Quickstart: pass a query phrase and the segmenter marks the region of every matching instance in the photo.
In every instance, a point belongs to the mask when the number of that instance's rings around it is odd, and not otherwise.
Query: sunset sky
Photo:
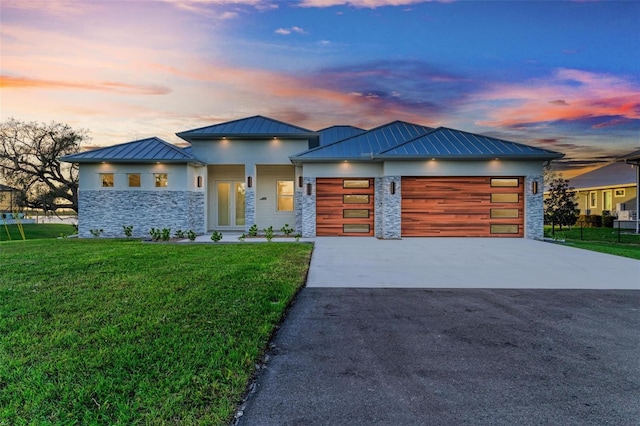
[[[175,132],[259,114],[315,130],[334,124],[351,124],[368,128],[398,119],[431,126],[447,126],[560,151],[567,154],[561,169],[574,169],[640,149],[640,2],[583,1],[569,2],[427,2],[411,0],[129,0],[0,0],[0,118],[43,122],[58,121],[91,131],[91,145],[110,145],[152,136],[179,143]]]

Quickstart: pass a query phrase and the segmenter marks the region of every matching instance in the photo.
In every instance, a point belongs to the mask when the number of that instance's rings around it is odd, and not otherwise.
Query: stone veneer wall
[[[376,198],[382,198],[383,206],[381,220],[382,227],[381,234],[378,238],[387,239],[401,239],[401,176],[385,176],[381,178],[381,191],[376,193]],[[391,194],[391,183],[395,181],[395,194]],[[376,229],[376,234],[379,232]]]
[[[303,213],[302,212],[302,200],[304,196],[304,184],[303,188],[299,188],[297,180],[295,183],[294,201],[295,221],[295,229],[296,233],[302,234]]]
[[[256,197],[256,189],[254,184],[252,188],[245,187],[245,232],[249,233],[249,229],[255,224],[256,211],[255,213]]]
[[[541,240],[544,236],[544,226],[543,193],[543,175],[534,175],[532,176],[526,176],[524,181],[525,207],[525,238],[530,239],[536,239]],[[537,195],[532,193],[532,182],[537,181],[538,189]]]
[[[315,178],[303,177],[303,188],[301,200],[302,210],[302,237],[316,237],[316,201],[315,197],[316,189],[316,182]],[[312,194],[308,196],[306,190],[307,184],[312,184]]]
[[[133,237],[148,237],[150,228],[169,228],[173,232],[179,229],[184,231],[192,230],[198,234],[205,233],[204,221],[205,207],[204,193],[192,191],[129,191],[90,190],[79,192],[79,236],[83,238],[92,237],[90,229],[103,229],[102,237],[124,237],[123,226],[133,226]]]

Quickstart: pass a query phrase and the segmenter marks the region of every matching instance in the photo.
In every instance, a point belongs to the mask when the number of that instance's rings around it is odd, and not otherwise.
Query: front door
[[[217,181],[216,186],[217,216],[216,227],[225,228],[244,227],[245,223],[245,184],[241,181]]]

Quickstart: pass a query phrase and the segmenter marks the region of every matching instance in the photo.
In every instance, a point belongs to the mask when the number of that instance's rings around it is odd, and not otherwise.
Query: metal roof
[[[424,126],[401,121],[394,121],[349,138],[318,147],[304,152],[291,157],[292,160],[309,160],[313,161],[355,159],[370,159],[377,154],[383,151],[424,134],[432,130],[431,128]]]
[[[622,185],[636,184],[636,171],[633,165],[622,162],[614,162],[581,175],[576,176],[569,180],[570,185],[576,189],[581,189],[603,187],[612,187]]]
[[[174,163],[197,163],[204,164],[188,152],[157,137],[144,139],[98,149],[65,156],[59,160],[72,163],[96,163],[100,162],[139,163],[157,162]]]
[[[559,158],[564,155],[557,152],[495,138],[443,127],[439,127],[426,134],[380,153],[376,158],[387,159],[419,159],[426,158],[467,160],[492,158],[511,159],[549,159]]]
[[[320,145],[326,145],[338,141],[345,139],[364,133],[366,130],[354,126],[346,125],[336,125],[324,129],[318,130],[320,137]]]
[[[195,139],[228,138],[241,138],[260,139],[278,137],[298,137],[312,139],[317,141],[319,134],[316,132],[269,118],[258,115],[251,117],[237,120],[204,127],[185,131],[175,134],[183,139],[190,141]]]
[[[622,159],[630,163],[632,162],[637,163],[640,158],[640,150],[636,151],[635,151],[622,157]]]

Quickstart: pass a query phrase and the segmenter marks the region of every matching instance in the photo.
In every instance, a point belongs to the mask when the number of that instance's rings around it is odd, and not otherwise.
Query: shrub
[[[218,242],[223,238],[223,234],[218,231],[213,231],[213,232],[210,238],[213,242]]]
[[[174,236],[177,238],[185,238],[185,232],[180,229],[179,229],[175,231]]]
[[[603,227],[609,228],[613,228],[614,220],[614,218],[608,210],[604,210],[606,211],[603,211],[601,220],[602,226]]]
[[[575,226],[581,226],[587,228],[598,228],[602,226],[602,216],[598,215],[579,215],[578,219]]]
[[[268,242],[271,242],[274,236],[273,226],[269,226],[269,227],[264,229],[264,235]]]
[[[258,228],[256,224],[253,224],[250,228],[248,232],[249,237],[256,237],[258,233]]]
[[[162,231],[159,229],[154,228],[152,227],[149,232],[150,235],[153,241],[157,241],[161,240],[162,236]]]
[[[132,225],[126,226],[123,225],[123,231],[126,237],[129,238],[132,236],[133,227]]]
[[[93,237],[100,237],[104,231],[102,230],[104,229],[90,229],[90,233],[91,233]]]
[[[187,231],[187,238],[191,241],[195,241],[196,237],[196,233],[192,230],[188,230],[190,231]]]
[[[281,233],[282,231],[286,237],[290,237],[292,235],[295,230],[288,225],[290,224],[286,224],[280,229]]]
[[[162,241],[169,241],[170,239],[170,229],[168,228],[163,228],[161,232],[161,235]]]

